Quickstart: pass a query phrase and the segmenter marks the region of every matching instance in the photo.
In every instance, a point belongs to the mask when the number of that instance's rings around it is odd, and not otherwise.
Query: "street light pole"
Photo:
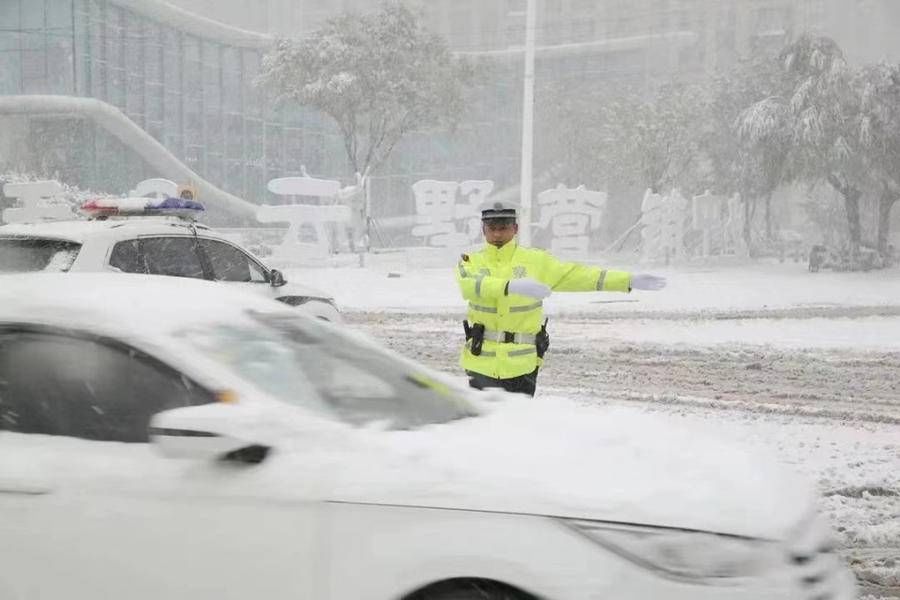
[[[519,239],[520,243],[525,246],[530,245],[531,239],[532,208],[533,168],[533,129],[534,107],[534,79],[536,16],[536,0],[527,0],[526,17],[526,34],[523,94],[522,141],[520,196],[521,214],[520,218]]]
[[[70,4],[72,33],[71,40],[72,66],[73,88],[73,95],[78,96],[77,67],[77,56],[76,33],[76,29],[75,0],[71,0]]]

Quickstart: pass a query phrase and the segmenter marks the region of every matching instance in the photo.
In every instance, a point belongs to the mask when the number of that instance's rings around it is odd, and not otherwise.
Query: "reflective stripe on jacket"
[[[543,303],[527,296],[506,295],[506,287],[510,279],[531,278],[546,284],[555,292],[602,291],[617,291],[626,292],[630,290],[630,273],[623,271],[609,270],[559,260],[544,250],[521,247],[513,240],[500,248],[487,244],[479,251],[462,257],[456,268],[456,277],[463,297],[468,303],[467,320],[471,323],[482,323],[488,331],[533,335],[539,332],[543,321]],[[537,356],[534,343],[499,342],[496,335],[487,335],[484,341],[481,354],[475,357],[469,350],[469,341],[462,348],[460,363],[463,369],[502,379],[512,378],[534,371],[542,362]],[[534,339],[523,336],[523,341]]]

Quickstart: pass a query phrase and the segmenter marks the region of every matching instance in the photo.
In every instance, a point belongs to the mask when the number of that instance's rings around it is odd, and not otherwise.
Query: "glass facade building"
[[[252,201],[263,200],[266,183],[270,178],[299,172],[302,162],[311,173],[337,173],[343,160],[339,142],[320,115],[302,111],[273,111],[254,83],[268,37],[227,27],[178,11],[154,8],[155,2],[100,0],[0,0],[0,95],[45,94],[91,97],[110,103],[211,184]],[[6,157],[7,167],[31,166],[45,173],[72,171],[70,181],[85,187],[121,192],[148,173],[140,158],[78,115],[29,118],[18,156]]]

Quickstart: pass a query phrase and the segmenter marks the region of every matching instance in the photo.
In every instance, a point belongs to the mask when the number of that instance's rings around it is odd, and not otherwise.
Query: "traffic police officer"
[[[470,385],[475,388],[500,387],[508,391],[534,395],[538,371],[549,343],[541,302],[553,292],[610,291],[629,292],[633,289],[658,290],[665,286],[665,279],[653,275],[631,274],[625,271],[606,269],[561,261],[543,250],[519,246],[515,238],[518,231],[516,207],[508,203],[491,201],[482,206],[482,229],[486,243],[480,251],[462,255],[456,270],[456,277],[463,297],[468,303],[467,319],[464,323],[466,340],[461,353],[460,364],[470,377]]]

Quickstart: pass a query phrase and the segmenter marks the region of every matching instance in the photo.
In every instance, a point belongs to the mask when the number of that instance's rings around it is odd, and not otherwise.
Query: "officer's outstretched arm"
[[[465,300],[472,301],[476,301],[480,299],[494,299],[502,297],[506,294],[506,286],[509,280],[475,272],[464,260],[460,260],[457,266],[456,273],[456,278],[462,295]]]
[[[610,291],[629,292],[631,287],[631,274],[626,271],[607,269],[585,265],[574,262],[563,262],[548,253],[544,253],[541,279],[555,291],[571,292],[586,291]]]

